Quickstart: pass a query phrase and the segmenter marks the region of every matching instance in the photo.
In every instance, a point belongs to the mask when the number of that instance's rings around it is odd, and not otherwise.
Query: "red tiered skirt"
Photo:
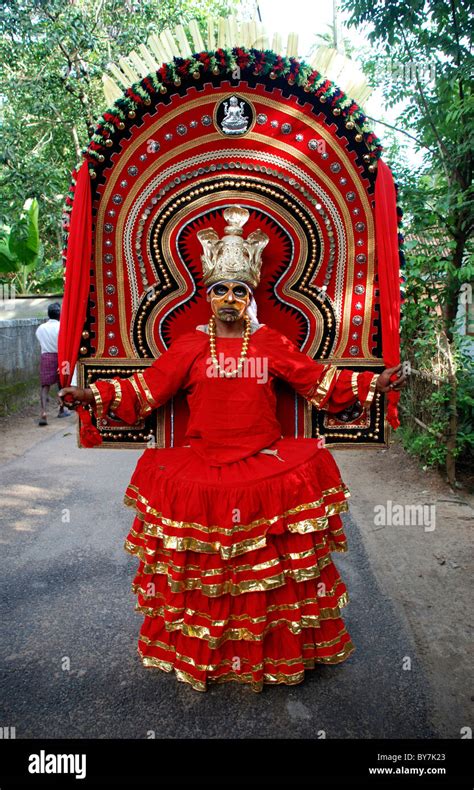
[[[191,448],[149,449],[141,457],[125,495],[125,503],[135,507],[137,515],[125,543],[126,550],[138,556],[140,563],[132,588],[138,597],[137,610],[145,615],[139,636],[138,651],[145,666],[175,672],[177,679],[189,683],[197,690],[205,691],[208,681],[221,682],[231,680],[249,683],[255,691],[261,691],[264,683],[296,684],[303,680],[305,669],[314,668],[316,663],[334,664],[346,660],[355,649],[341,617],[340,609],[348,603],[348,593],[331,558],[331,551],[347,551],[340,513],[349,509],[346,500],[349,495],[332,455],[314,440],[284,438],[272,445],[280,457],[263,453],[220,467],[208,466]]]

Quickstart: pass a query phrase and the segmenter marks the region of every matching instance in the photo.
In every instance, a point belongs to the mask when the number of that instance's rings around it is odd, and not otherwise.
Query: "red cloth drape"
[[[381,160],[379,160],[375,189],[375,228],[378,268],[378,273],[383,351],[383,357],[386,367],[394,367],[400,363],[400,276],[396,198],[395,186],[390,168]],[[400,396],[398,392],[389,392],[387,419],[394,430],[400,426],[397,407]]]
[[[71,215],[65,267],[65,289],[61,312],[58,348],[59,379],[62,387],[69,386],[78,357],[81,340],[81,335],[86,317],[90,285],[90,273],[92,246],[92,214],[90,176],[87,162],[84,161],[78,172]],[[80,406],[78,412],[81,423],[81,439],[84,446],[93,446],[101,441],[99,433],[92,427],[89,413]]]
[[[60,383],[63,387],[69,385],[77,360],[87,308],[90,284],[90,274],[92,243],[92,216],[90,179],[87,162],[84,161],[78,173],[70,222],[65,271],[65,291],[62,305],[58,343],[58,356]]]

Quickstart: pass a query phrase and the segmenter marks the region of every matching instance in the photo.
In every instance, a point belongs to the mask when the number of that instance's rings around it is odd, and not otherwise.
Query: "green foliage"
[[[18,261],[15,255],[10,251],[10,229],[6,227],[0,230],[0,273],[10,273],[18,271]]]
[[[39,236],[39,209],[37,199],[33,198],[26,201],[19,219],[11,227],[5,226],[0,230],[0,272],[12,275],[11,279],[18,293],[27,293],[33,284],[33,276],[36,271],[41,270],[43,255],[43,249]]]
[[[460,332],[460,328],[455,322],[451,341],[447,336],[442,302],[446,297],[446,273],[451,267],[452,245],[448,244],[435,225],[430,236],[429,229],[423,228],[425,242],[408,241],[406,254],[408,262],[406,290],[406,300],[403,306],[402,331],[402,356],[417,372],[411,376],[409,388],[402,394],[401,407],[409,422],[401,433],[406,448],[418,455],[426,466],[445,465],[448,454],[447,442],[450,429],[451,399],[454,388],[457,423],[456,441],[452,449],[453,458],[458,459],[458,466],[469,467],[474,439],[472,414],[474,402],[472,397],[474,373],[469,342]],[[461,285],[468,267],[452,273]],[[430,428],[423,429],[414,422],[415,417]],[[410,227],[420,227],[413,220]]]
[[[147,39],[149,34],[194,18],[203,25],[208,14],[227,16],[230,3],[226,0],[110,0],[0,0],[0,79],[2,86],[0,101],[0,225],[12,226],[18,218],[27,199],[36,197],[41,207],[41,235],[44,245],[44,259],[46,263],[59,260],[62,247],[61,212],[71,173],[88,141],[96,120],[105,108],[101,77],[108,62],[116,60]],[[0,241],[0,259],[4,261],[5,247]]]
[[[45,263],[36,269],[32,274],[29,285],[29,289],[32,293],[51,294],[58,294],[62,292],[64,284],[63,278],[64,272],[62,259]]]
[[[472,451],[472,401],[473,371],[470,351],[460,331],[457,318],[460,292],[473,279],[473,246],[474,209],[472,179],[472,154],[474,147],[474,100],[472,92],[472,3],[468,0],[343,0],[343,8],[350,13],[350,24],[365,27],[374,48],[363,64],[371,84],[381,86],[387,107],[400,107],[396,127],[416,141],[416,148],[423,153],[423,165],[417,169],[408,164],[399,138],[392,137],[388,157],[399,185],[400,202],[404,209],[404,231],[406,235],[406,300],[403,306],[402,354],[419,373],[412,376],[408,390],[402,394],[401,406],[405,417],[403,437],[407,446],[428,464],[445,464],[450,484],[455,483],[454,462],[466,464]]]
[[[36,263],[40,250],[40,245],[38,221],[38,202],[36,198],[26,201],[24,208],[26,213],[22,215],[18,221],[11,228],[9,240],[9,247],[11,252],[20,262],[24,266],[31,266]]]

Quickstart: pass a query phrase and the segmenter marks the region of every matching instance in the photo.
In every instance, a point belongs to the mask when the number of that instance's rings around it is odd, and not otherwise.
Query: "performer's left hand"
[[[385,369],[379,376],[376,383],[376,387],[377,391],[383,392],[398,391],[404,387],[406,381],[406,377],[405,373],[391,381],[391,377],[395,375],[400,374],[402,370],[402,365],[400,364],[394,367]]]

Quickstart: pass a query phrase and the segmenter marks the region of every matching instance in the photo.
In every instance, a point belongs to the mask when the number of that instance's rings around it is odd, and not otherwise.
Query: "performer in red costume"
[[[244,239],[242,230],[249,213],[237,205],[223,211],[227,224],[222,240],[211,228],[197,233],[203,248],[203,273],[212,312],[209,323],[179,337],[151,367],[128,378],[96,381],[89,389],[66,387],[59,396],[83,404],[92,404],[98,417],[107,413],[131,425],[182,389],[186,392],[190,413],[186,446],[164,449],[149,448],[141,456],[124,497],[137,513],[124,548],[140,559],[133,587],[144,619],[137,648],[145,666],[170,671],[197,690],[206,690],[207,682],[234,680],[251,684],[254,691],[261,691],[264,683],[296,684],[303,680],[305,671],[319,663],[334,664],[349,658],[355,648],[341,618],[341,608],[348,603],[348,593],[331,558],[331,552],[348,550],[340,515],[346,509],[349,493],[331,453],[316,439],[284,438],[276,414],[275,380],[280,377],[318,408],[337,413],[359,401],[363,409],[369,406],[376,392],[402,388],[404,381],[400,366],[378,374],[353,372],[313,361],[276,330],[258,323],[252,289],[258,286],[262,252],[269,238],[257,230]]]

